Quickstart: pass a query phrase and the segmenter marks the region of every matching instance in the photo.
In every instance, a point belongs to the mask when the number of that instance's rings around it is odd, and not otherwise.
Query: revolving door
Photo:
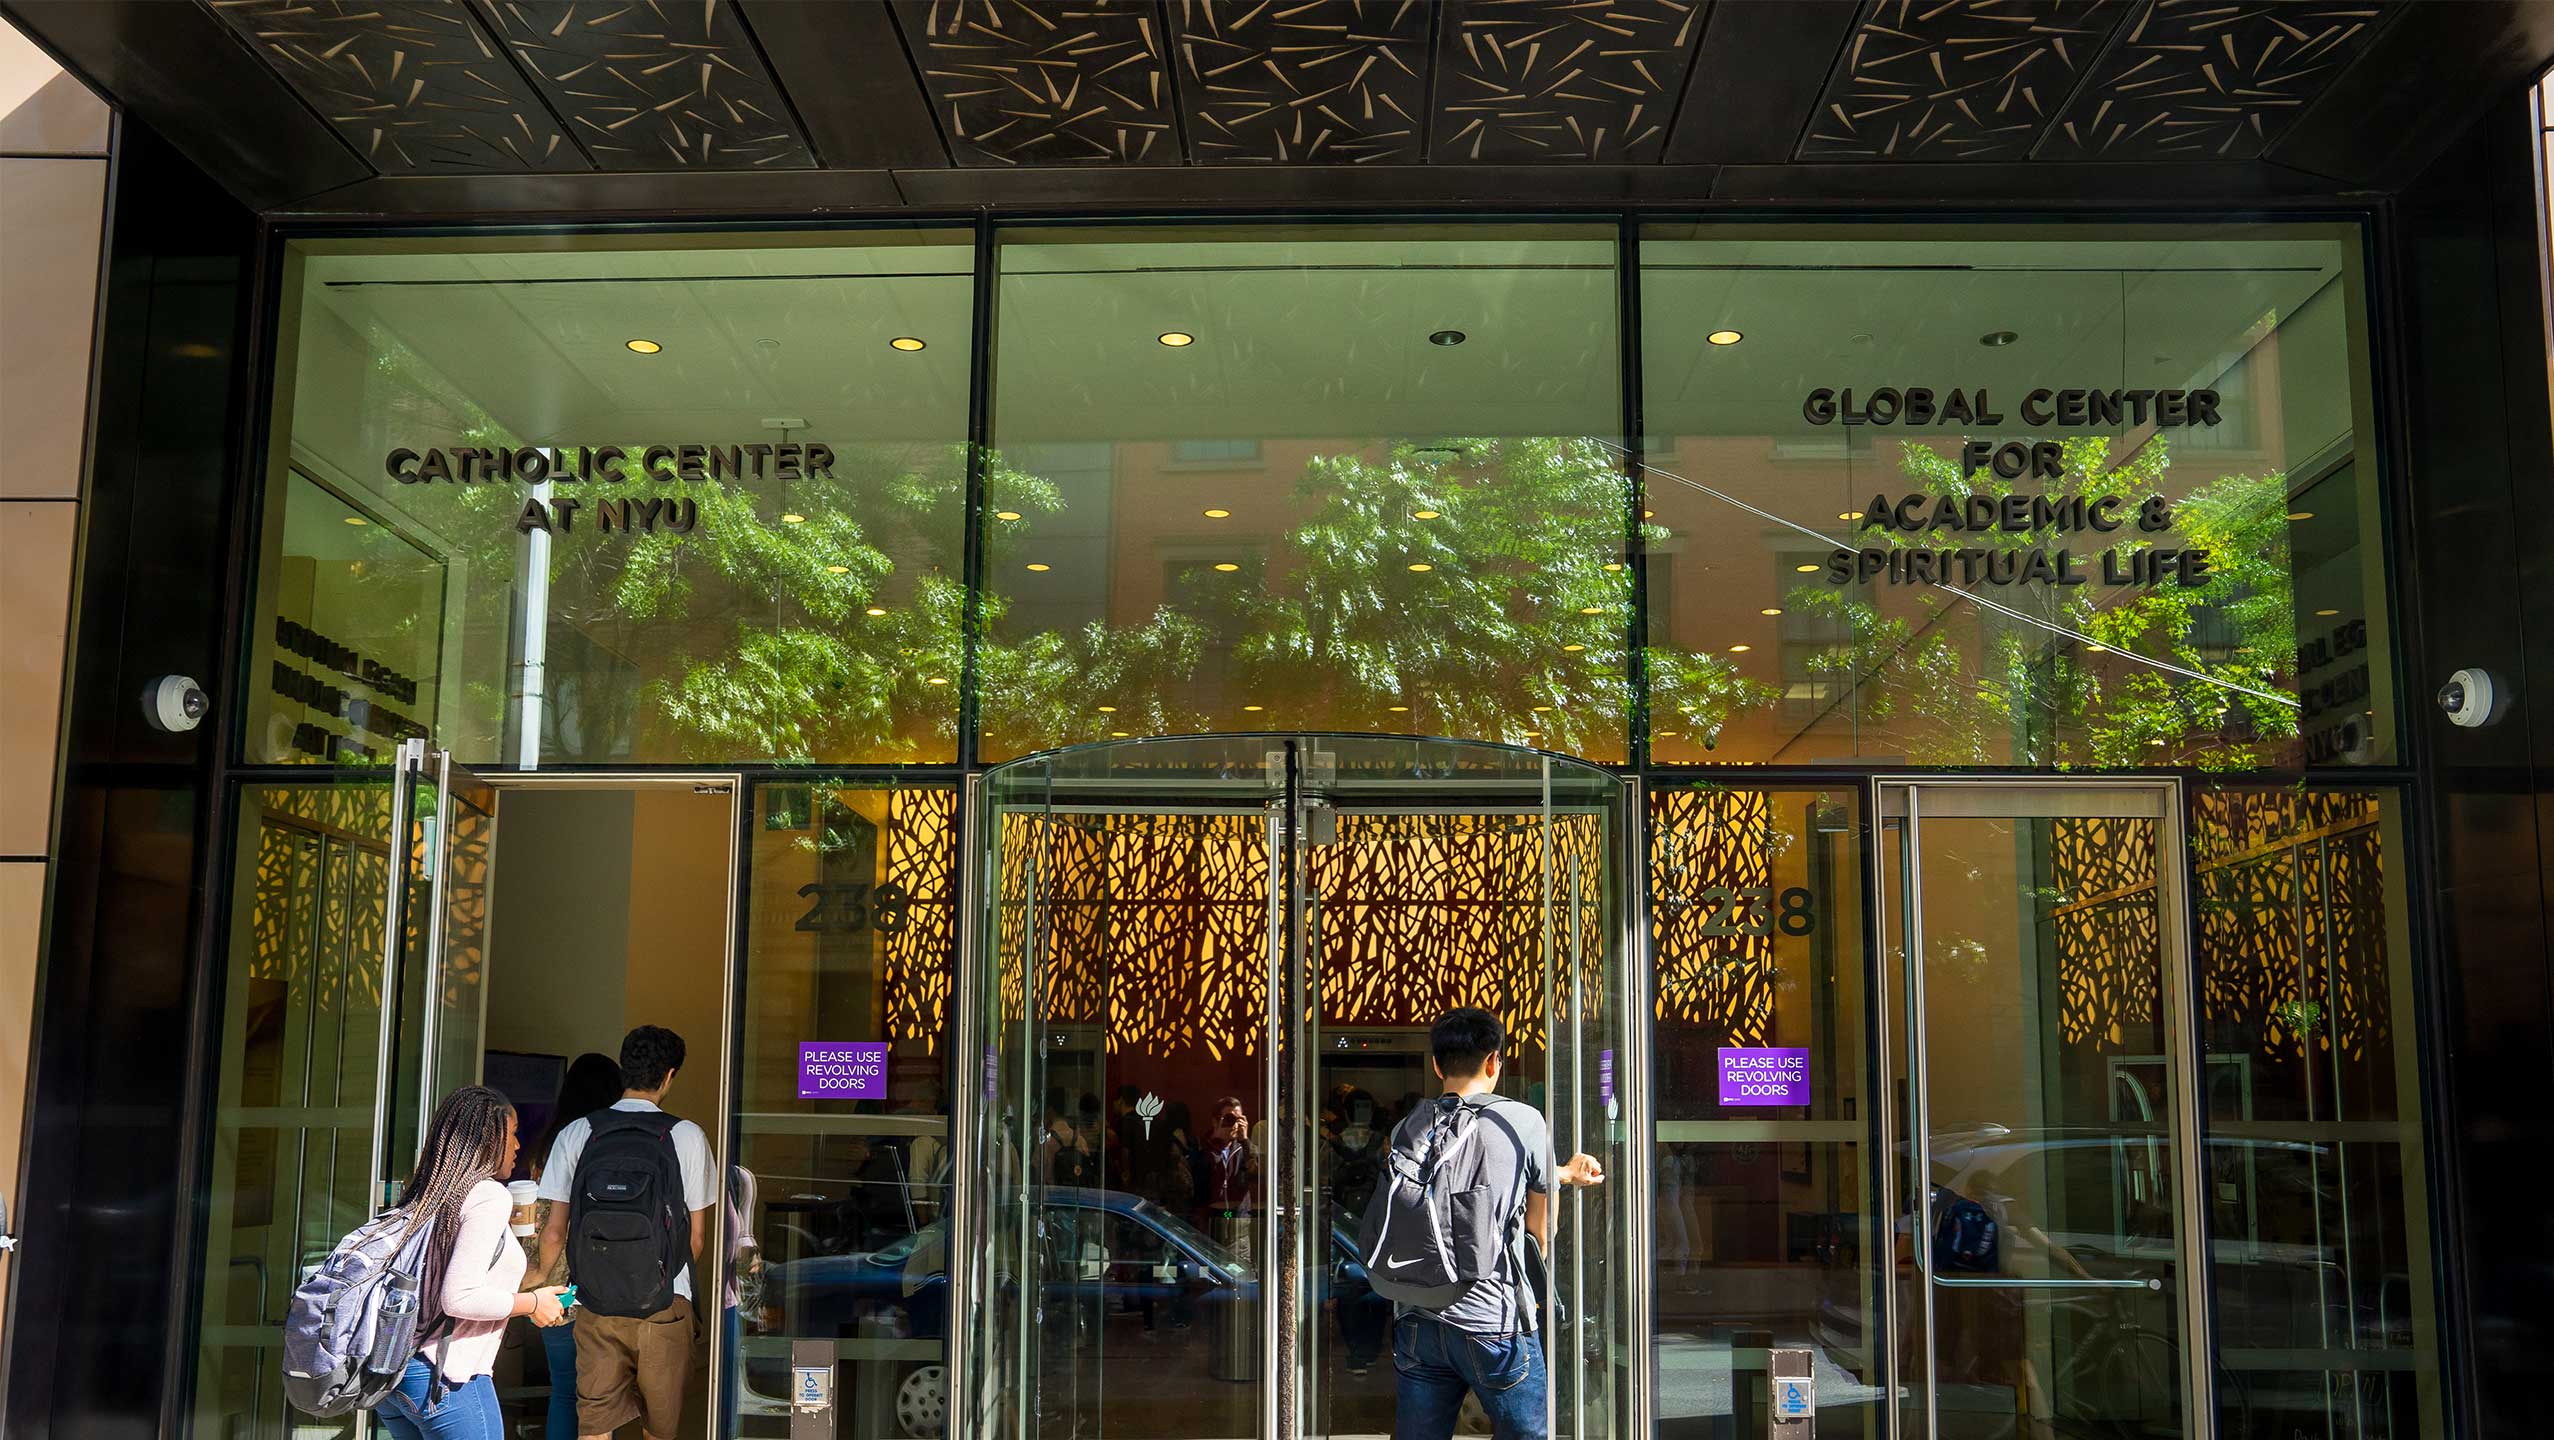
[[[1642,995],[1625,961],[1630,813],[1622,780],[1580,762],[1498,746],[1379,737],[1272,735],[1137,741],[1040,755],[987,772],[973,798],[972,886],[961,981],[964,1174],[953,1351],[956,1434],[989,1437],[1291,1437],[1389,1434],[1394,1384],[1389,1304],[1370,1289],[1353,1240],[1393,1124],[1440,1088],[1427,1064],[1426,1028],[1444,1008],[1473,1004],[1497,1014],[1511,1035],[1502,1092],[1543,1109],[1560,1155],[1581,1149],[1605,1161],[1612,1184],[1555,1196],[1544,1331],[1555,1436],[1613,1437],[1636,1433],[1639,1239]]]

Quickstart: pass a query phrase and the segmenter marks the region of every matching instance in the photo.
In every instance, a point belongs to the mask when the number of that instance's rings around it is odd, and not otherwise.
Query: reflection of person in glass
[[[1954,1286],[1945,1287],[1935,1299],[1938,1379],[1993,1387],[2013,1393],[2021,1440],[2054,1440],[2054,1401],[2034,1343],[2032,1305],[2048,1293],[2005,1287]],[[2086,1267],[2043,1229],[2020,1196],[2007,1192],[1995,1176],[1974,1168],[1930,1188],[1931,1231],[1929,1253],[1935,1273],[1947,1280],[2000,1277],[2093,1279]],[[2104,1397],[2078,1397],[2102,1404]]]
[[[759,1195],[754,1175],[739,1164],[729,1166],[724,1230],[728,1256],[723,1309],[724,1360],[722,1366],[719,1432],[723,1440],[735,1440],[744,1360],[741,1341],[745,1318],[750,1317],[759,1331],[762,1319],[763,1261],[753,1225]]]
[[[1158,1122],[1163,1144],[1161,1192],[1157,1200],[1172,1213],[1193,1221],[1202,1191],[1203,1156],[1188,1103],[1174,1100],[1167,1103]]]
[[[1208,1169],[1207,1209],[1211,1220],[1210,1233],[1245,1262],[1252,1258],[1250,1215],[1260,1167],[1252,1146],[1250,1121],[1240,1098],[1227,1095],[1216,1100],[1205,1147]]]
[[[1041,1169],[1049,1185],[1080,1187],[1093,1185],[1097,1182],[1098,1157],[1093,1152],[1088,1138],[1070,1117],[1059,1111],[1048,1114],[1046,1133],[1041,1145]]]

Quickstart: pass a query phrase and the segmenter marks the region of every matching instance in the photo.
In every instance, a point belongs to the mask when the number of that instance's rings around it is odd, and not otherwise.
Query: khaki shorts
[[[667,1308],[647,1317],[612,1316],[580,1311],[575,1318],[578,1429],[581,1435],[608,1434],[637,1418],[648,1435],[668,1440],[681,1432],[683,1394],[692,1361],[696,1316],[690,1299],[678,1295]]]

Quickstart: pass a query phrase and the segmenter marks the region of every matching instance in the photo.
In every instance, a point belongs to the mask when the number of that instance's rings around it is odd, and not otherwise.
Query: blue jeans
[[[490,1376],[481,1374],[462,1385],[444,1390],[440,1399],[428,1405],[434,1363],[425,1353],[411,1359],[395,1391],[383,1399],[374,1412],[384,1428],[398,1440],[504,1440],[503,1420]]]
[[[576,1357],[575,1327],[572,1319],[568,1324],[537,1328],[547,1360],[550,1389],[545,1433],[549,1440],[575,1440],[579,1433],[577,1424]]]
[[[1528,1333],[1492,1338],[1474,1336],[1422,1314],[1404,1314],[1395,1320],[1392,1332],[1393,1362],[1398,1373],[1394,1440],[1451,1440],[1466,1392],[1477,1398],[1491,1423],[1496,1440],[1546,1440],[1546,1368],[1539,1335]]]

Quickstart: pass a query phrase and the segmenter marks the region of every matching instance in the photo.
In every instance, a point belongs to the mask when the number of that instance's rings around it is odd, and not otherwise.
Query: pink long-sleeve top
[[[505,1187],[491,1178],[474,1185],[459,1210],[459,1228],[442,1285],[439,1307],[451,1322],[448,1347],[441,1338],[424,1347],[428,1356],[440,1355],[445,1380],[459,1385],[492,1370],[528,1263],[523,1248],[510,1234],[511,1199]]]

